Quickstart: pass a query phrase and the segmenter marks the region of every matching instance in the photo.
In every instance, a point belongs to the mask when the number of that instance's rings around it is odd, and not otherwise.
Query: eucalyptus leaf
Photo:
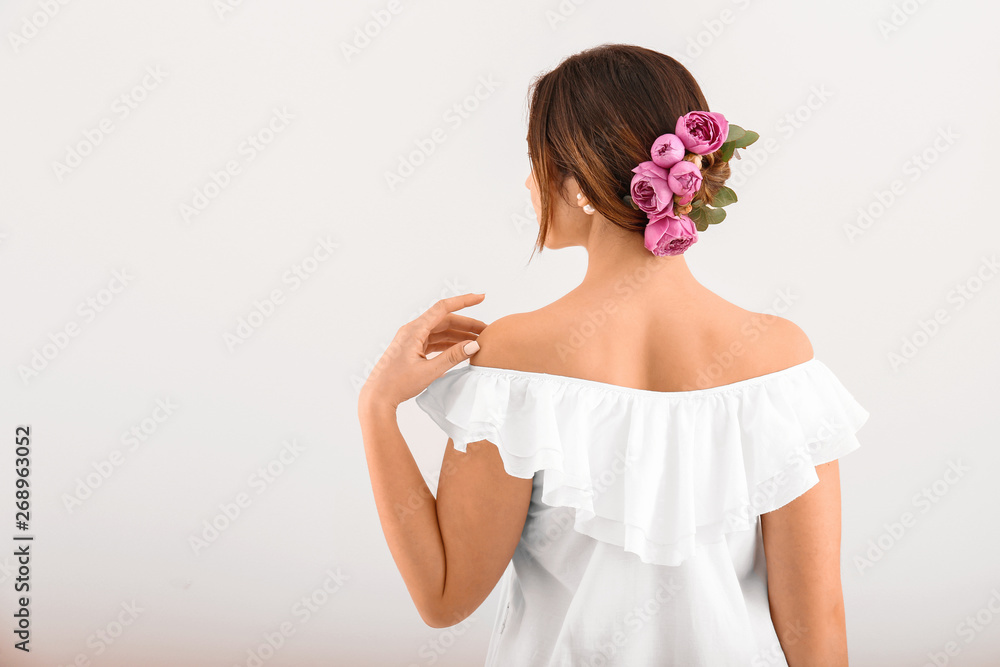
[[[718,207],[723,207],[738,201],[736,194],[732,189],[724,185],[716,194],[713,202],[713,206]]]
[[[721,208],[716,208],[704,207],[704,213],[705,219],[708,224],[717,224],[726,218],[726,211]]]
[[[698,207],[694,207],[687,215],[695,224],[697,231],[705,231],[708,227],[709,223],[705,216],[705,208],[700,206]]]
[[[745,148],[759,139],[759,134],[753,131],[746,131],[744,135],[740,139],[736,141],[735,146],[737,148]]]
[[[722,145],[720,154],[722,161],[727,162],[731,159],[734,153],[736,147],[734,142],[727,142]]]
[[[736,141],[743,137],[746,131],[741,127],[734,124],[730,124],[728,130],[728,134],[726,139],[724,143],[727,143]]]

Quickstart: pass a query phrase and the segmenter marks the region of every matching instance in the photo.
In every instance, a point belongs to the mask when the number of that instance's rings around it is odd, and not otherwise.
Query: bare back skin
[[[581,207],[587,203],[573,177],[567,178],[562,195],[556,197],[545,248],[585,247],[588,255],[587,273],[576,288],[552,303],[536,310],[502,317],[487,327],[478,338],[482,349],[470,360],[471,364],[570,376],[638,389],[667,392],[703,389],[732,383],[784,369],[811,359],[814,353],[807,336],[797,325],[784,318],[749,311],[726,300],[699,283],[688,267],[684,256],[657,257],[644,247],[642,235],[620,229],[597,214],[584,214]],[[537,214],[540,210],[540,200],[533,172],[524,180]]]
[[[745,310],[697,284],[681,297],[665,298],[657,288],[620,281],[617,286],[580,287],[543,308],[502,318],[482,332],[482,350],[471,363],[575,377],[627,387],[660,392],[690,391],[729,384],[784,369],[812,358],[812,347],[797,325],[781,317]],[[487,351],[492,340],[497,350],[499,357]]]

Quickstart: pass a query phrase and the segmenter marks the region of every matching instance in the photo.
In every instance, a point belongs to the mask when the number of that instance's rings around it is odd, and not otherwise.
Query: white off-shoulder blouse
[[[468,443],[487,439],[498,447],[507,474],[534,481],[531,501],[520,541],[501,582],[501,598],[486,659],[486,666],[756,667],[787,666],[769,611],[759,516],[789,503],[818,483],[815,467],[858,449],[855,433],[870,416],[823,362],[815,358],[780,371],[714,388],[674,392],[642,390],[569,376],[468,365],[451,369],[416,396],[416,402],[464,452]]]

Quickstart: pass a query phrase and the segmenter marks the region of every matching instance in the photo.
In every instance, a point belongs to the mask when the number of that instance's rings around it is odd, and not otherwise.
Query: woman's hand
[[[360,393],[359,406],[379,405],[394,410],[401,403],[419,394],[435,379],[476,352],[479,348],[475,340],[487,324],[473,318],[459,315],[452,312],[481,302],[485,295],[471,293],[440,300],[416,319],[400,327],[384,354],[376,363]],[[429,360],[426,354],[438,351],[442,353]],[[463,346],[472,341],[467,354]]]

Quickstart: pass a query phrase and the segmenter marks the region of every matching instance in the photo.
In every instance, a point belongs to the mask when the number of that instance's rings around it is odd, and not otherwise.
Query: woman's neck
[[[628,231],[609,223],[592,225],[586,247],[588,254],[588,264],[585,276],[576,290],[601,293],[609,291],[610,298],[619,298],[626,293],[642,293],[651,295],[658,299],[682,299],[690,297],[705,290],[692,274],[683,255],[657,256],[645,248],[643,235]]]

